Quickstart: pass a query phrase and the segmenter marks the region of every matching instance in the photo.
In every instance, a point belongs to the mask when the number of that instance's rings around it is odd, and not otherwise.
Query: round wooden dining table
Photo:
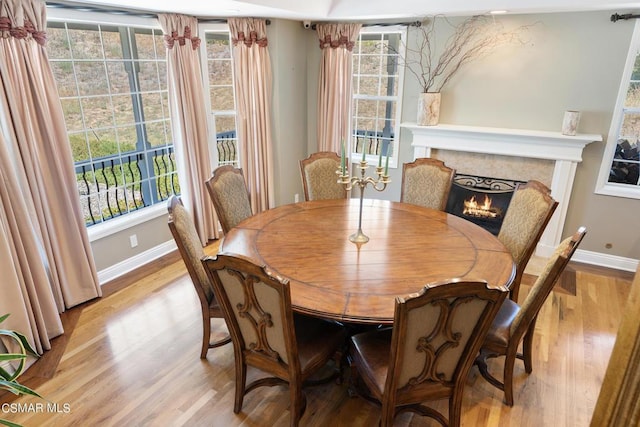
[[[495,236],[478,226],[461,218],[439,211],[399,202],[369,199],[363,200],[362,231],[371,239],[365,244],[354,244],[348,238],[358,229],[359,199],[341,199],[303,202],[285,205],[259,213],[241,222],[226,235],[221,243],[219,252],[243,255],[268,268],[272,273],[289,279],[293,311],[327,319],[364,324],[393,324],[395,297],[417,293],[425,284],[459,278],[467,280],[485,280],[491,285],[510,286],[515,273],[515,265],[509,252]]]

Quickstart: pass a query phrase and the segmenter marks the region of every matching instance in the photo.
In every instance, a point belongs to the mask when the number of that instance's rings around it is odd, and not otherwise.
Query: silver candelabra
[[[349,240],[354,243],[359,244],[365,243],[369,241],[369,237],[362,232],[362,223],[363,201],[364,191],[367,185],[371,184],[374,190],[381,192],[385,189],[390,180],[387,174],[388,170],[388,164],[383,168],[380,163],[376,168],[377,179],[365,176],[366,170],[369,167],[367,161],[363,159],[357,166],[360,170],[360,176],[355,176],[351,177],[347,171],[344,162],[339,170],[335,171],[339,177],[338,183],[343,185],[347,191],[355,187],[359,187],[360,191],[359,216],[358,228],[357,232],[349,236]]]

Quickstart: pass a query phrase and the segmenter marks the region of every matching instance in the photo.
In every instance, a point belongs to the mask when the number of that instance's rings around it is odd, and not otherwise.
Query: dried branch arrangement
[[[415,47],[407,46],[405,55],[400,54],[408,70],[416,77],[422,88],[422,92],[440,92],[442,89],[462,66],[485,55],[498,46],[510,42],[517,41],[521,42],[520,37],[521,31],[527,27],[520,27],[514,30],[507,31],[489,15],[479,15],[470,17],[455,25],[444,16],[436,16],[428,18],[418,27],[414,31],[416,39]],[[440,33],[441,23],[446,24],[453,28],[453,32],[442,48],[438,48],[437,37]]]

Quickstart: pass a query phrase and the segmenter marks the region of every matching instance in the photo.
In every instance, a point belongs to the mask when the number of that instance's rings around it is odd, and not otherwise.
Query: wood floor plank
[[[22,378],[25,384],[34,386],[51,403],[70,410],[57,412],[45,402],[31,397],[0,396],[0,403],[28,404],[45,403],[43,410],[20,412],[4,405],[0,417],[27,426],[271,426],[287,426],[289,422],[289,397],[287,387],[260,388],[246,395],[241,414],[233,414],[234,388],[233,352],[231,345],[211,350],[205,360],[199,359],[201,331],[198,301],[181,260],[154,266],[155,270],[133,274],[134,281],[125,286],[121,283],[104,297],[70,310],[70,321],[63,339],[54,339],[55,358],[37,362]],[[517,361],[514,376],[515,407],[504,406],[502,392],[487,384],[474,367],[470,373],[463,403],[463,426],[588,426],[597,398],[633,275],[571,263],[571,279],[553,292],[539,315],[534,338],[533,373],[527,376],[521,363]],[[378,423],[380,411],[376,406],[358,397],[350,397],[346,382],[339,385],[331,383],[306,390],[308,404],[300,425],[313,427],[328,426],[368,427]],[[396,426],[434,426],[430,420],[404,413],[397,418]],[[502,359],[491,359],[488,365],[493,372],[501,372]],[[532,277],[522,282],[521,301],[529,290]],[[219,334],[226,328],[220,320],[214,327]],[[446,401],[436,402],[437,409],[446,411]]]

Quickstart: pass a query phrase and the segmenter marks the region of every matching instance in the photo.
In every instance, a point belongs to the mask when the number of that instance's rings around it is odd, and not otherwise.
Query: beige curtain
[[[640,426],[640,265],[636,272],[612,352],[590,425],[596,427]]]
[[[28,337],[39,353],[51,348],[49,339],[63,333],[63,329],[54,297],[51,291],[51,283],[48,273],[47,264],[42,256],[40,238],[32,221],[27,202],[17,181],[17,174],[13,166],[13,160],[4,137],[0,132],[0,270],[2,274],[0,285],[0,314],[10,313],[9,317],[0,327],[4,329],[18,330]]]
[[[340,153],[343,140],[348,154],[351,151],[349,132],[351,116],[352,86],[352,51],[354,44],[358,37],[361,24],[330,23],[317,25],[317,32],[322,53],[318,92],[318,108],[317,129],[318,151],[331,151]]]
[[[183,202],[192,215],[199,235],[204,246],[211,239],[218,238],[217,218],[211,201],[208,196],[204,182],[210,177],[212,172],[209,160],[208,147],[208,134],[205,97],[203,91],[203,83],[198,55],[200,40],[197,36],[197,18],[174,14],[160,14],[158,18],[163,30],[167,51],[168,87],[171,119],[181,191]]]
[[[242,18],[228,19],[233,45],[234,86],[236,91],[237,109],[237,132],[241,156],[241,164],[250,194],[252,209],[254,213],[262,211],[274,206],[271,112],[272,92],[272,73],[269,53],[267,48],[266,23],[264,19]]]
[[[11,311],[10,323],[2,327],[12,327],[31,337],[39,350],[49,348],[48,339],[63,332],[57,312],[101,295],[97,277],[80,205],[71,151],[67,138],[64,120],[54,78],[47,59],[45,47],[46,7],[42,0],[0,0],[0,76],[2,83],[0,91],[0,116],[2,120],[2,203],[1,215],[3,235],[0,245],[0,258],[10,257],[13,269],[2,269],[0,311]]]

